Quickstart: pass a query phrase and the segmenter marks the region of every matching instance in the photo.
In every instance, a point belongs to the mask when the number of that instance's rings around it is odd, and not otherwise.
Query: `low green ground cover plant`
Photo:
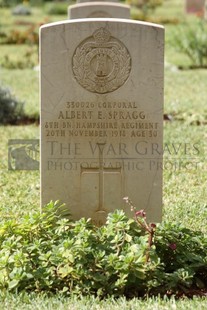
[[[6,44],[38,44],[39,40],[38,29],[39,31],[40,24],[36,25],[35,24],[30,26],[25,30],[23,31],[17,29],[13,29],[8,33],[3,36],[2,41],[1,43]]]
[[[67,15],[68,3],[69,2],[51,2],[53,3],[49,3],[45,5],[45,12],[50,15]]]
[[[146,224],[145,217],[142,210],[135,213],[135,220],[127,218],[122,211],[116,211],[109,215],[105,226],[98,228],[92,225],[90,220],[81,219],[75,222],[62,218],[58,215],[56,204],[50,203],[45,208],[44,213],[36,212],[26,216],[21,220],[10,219],[2,220],[0,231],[0,286],[1,290],[15,292],[28,291],[60,293],[64,295],[76,294],[81,295],[92,295],[101,297],[112,296],[140,297],[144,296],[182,294],[191,295],[193,290],[207,290],[207,236],[200,232],[196,232],[170,223],[164,223],[157,226],[153,224]],[[150,244],[149,238],[153,237]]]
[[[207,26],[206,22],[202,20],[199,20],[193,23],[187,23],[186,25],[182,25],[182,27],[178,27],[174,32],[171,42],[175,49],[184,54],[188,57],[192,64],[186,67],[189,68],[207,68]],[[180,68],[184,68],[187,66],[183,66]]]
[[[163,0],[131,0],[127,2],[139,9],[140,13],[140,17],[142,18],[146,18],[150,13],[152,14],[159,5],[160,7],[163,3]]]
[[[23,3],[23,4],[18,5],[12,9],[12,13],[13,15],[24,16],[31,15],[32,13],[32,12],[28,5]]]
[[[19,120],[24,117],[24,103],[15,98],[12,94],[9,88],[4,87],[0,86],[0,124],[6,124],[10,123],[14,124]]]

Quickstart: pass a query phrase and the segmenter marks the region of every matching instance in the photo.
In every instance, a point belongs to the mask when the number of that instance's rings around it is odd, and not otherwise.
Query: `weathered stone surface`
[[[137,209],[144,209],[147,213],[148,221],[161,221],[162,189],[163,90],[164,44],[164,30],[162,26],[136,21],[99,18],[97,19],[71,20],[42,26],[40,39],[41,77],[41,197],[43,205],[51,200],[65,203],[74,218],[89,217],[98,225],[103,224],[108,213],[118,208],[124,209],[129,216],[133,216],[129,207],[124,204],[123,197],[128,196],[133,202]]]
[[[68,13],[69,19],[88,18],[96,18],[100,17],[115,18],[124,18],[129,19],[130,17],[130,6],[122,4],[106,2],[101,2],[96,1],[98,2],[87,2],[73,5],[69,6],[68,11]]]
[[[207,0],[205,0],[205,10],[204,17],[206,21],[207,19]]]

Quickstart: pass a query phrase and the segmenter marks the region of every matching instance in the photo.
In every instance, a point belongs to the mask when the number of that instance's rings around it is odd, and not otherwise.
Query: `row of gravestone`
[[[105,1],[94,1],[88,2],[84,0],[80,0],[78,4],[71,5],[68,10],[68,15],[70,19],[84,18],[105,17],[112,18],[110,17],[117,18],[130,18],[130,7],[126,5],[118,4],[116,0],[113,1],[113,3]],[[198,16],[202,18],[207,17],[207,0],[185,0],[185,10],[187,14],[193,14]],[[31,13],[30,9],[26,6],[22,5],[19,5],[12,11],[14,15],[30,15]]]
[[[124,4],[116,3],[117,1],[112,2],[102,1],[97,2],[95,1],[88,2],[83,0],[78,1],[83,3],[72,5],[68,8],[68,15],[70,19],[87,18],[98,18],[102,17],[111,18],[125,18],[130,19],[130,6]]]
[[[116,0],[110,2],[104,1],[95,1],[87,2],[87,0],[78,0],[79,4],[71,5],[68,9],[68,15],[70,19],[85,18],[107,17],[108,18],[125,18],[130,19],[130,6],[118,3]],[[207,10],[207,0],[185,0],[185,10],[187,14],[193,14],[201,18],[205,17]]]
[[[42,26],[40,34],[41,88],[41,194],[42,206],[52,200],[65,204],[74,219],[84,217],[91,218],[96,225],[102,225],[105,221],[107,214],[113,210],[123,208],[128,216],[133,216],[129,207],[124,204],[123,197],[128,196],[139,209],[143,209],[147,212],[148,220],[156,222],[161,220],[162,197],[162,157],[163,115],[163,78],[164,56],[164,29],[160,25],[115,18],[90,18],[86,19],[75,19]],[[122,5],[106,4],[114,9],[113,16],[125,15],[129,8]]]

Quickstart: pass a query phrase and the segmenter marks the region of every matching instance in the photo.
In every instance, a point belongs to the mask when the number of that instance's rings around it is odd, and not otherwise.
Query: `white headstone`
[[[207,0],[205,0],[205,16],[204,17],[206,21],[207,19]]]
[[[98,1],[96,2],[87,2],[73,5],[69,6],[68,11],[68,13],[69,19],[90,18],[97,18],[101,17],[114,18],[123,18],[130,19],[130,6],[123,4],[107,2],[102,2]]]
[[[78,219],[82,217],[91,218],[95,224],[99,225],[103,224],[108,213],[116,209],[123,209],[128,216],[133,216],[129,207],[124,204],[123,197],[128,196],[133,202],[137,209],[145,209],[148,221],[156,222],[161,220],[162,194],[162,150],[163,128],[163,78],[164,56],[164,30],[162,26],[148,23],[117,19],[91,19],[71,20],[42,26],[40,38],[41,78],[41,192],[42,206],[52,200],[66,204],[74,219]]]

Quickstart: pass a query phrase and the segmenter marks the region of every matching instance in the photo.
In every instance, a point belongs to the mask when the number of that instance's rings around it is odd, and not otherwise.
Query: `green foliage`
[[[60,292],[65,295],[71,294],[86,295],[91,295],[103,297],[111,295],[118,297],[124,295],[128,297],[161,294],[169,292],[184,291],[194,286],[204,288],[207,275],[207,237],[199,232],[193,232],[181,227],[169,224],[163,224],[158,227],[155,234],[154,243],[148,253],[148,236],[133,219],[128,219],[122,211],[117,211],[110,215],[109,213],[106,225],[99,228],[93,226],[89,220],[81,219],[75,222],[61,218],[58,214],[57,204],[49,203],[42,214],[38,212],[26,216],[20,221],[13,219],[2,220],[0,232],[0,247],[1,251],[0,262],[0,290],[8,290],[12,292],[28,291],[47,292]],[[149,253],[149,261],[145,259]]]
[[[180,27],[175,31],[173,37],[172,35],[171,43],[178,51],[184,53],[190,60],[192,64],[193,65],[189,67],[198,68],[203,68],[207,67],[207,23],[204,21],[200,20],[195,23],[190,24],[186,24],[185,26]]]
[[[9,33],[4,35],[1,41],[2,41],[3,44],[38,44],[39,40],[39,35],[38,33],[40,24],[34,25],[36,24],[32,25],[29,28],[24,31],[19,30],[15,29],[11,30]]]
[[[8,7],[22,3],[22,0],[0,0],[0,7]]]
[[[24,115],[23,106],[24,106],[23,102],[18,101],[11,93],[9,89],[8,88],[0,87],[0,124],[5,124],[10,123],[15,124],[17,120],[21,119]]]
[[[67,13],[68,3],[66,2],[52,2],[54,3],[50,3],[45,6],[45,10],[47,14],[52,15],[67,15]]]
[[[163,281],[163,283],[166,290],[167,285],[170,290],[175,290],[184,289],[184,291],[192,287],[201,289],[206,288],[207,284],[207,236],[202,234],[198,231],[193,231],[183,227],[179,227],[175,224],[171,224],[167,223],[159,227],[159,234],[156,238],[155,245],[161,263],[163,263],[165,274]]]
[[[37,49],[35,48],[29,47],[21,59],[19,58],[17,59],[13,58],[9,55],[8,54],[3,57],[0,63],[1,63],[1,66],[8,69],[18,69],[33,68],[38,65],[37,54]]]
[[[155,9],[159,6],[163,4],[163,0],[131,0],[129,1],[128,1],[131,5],[139,9],[141,13],[140,16],[141,17],[146,18],[149,14],[150,13],[154,12]]]
[[[1,6],[4,7],[11,7],[18,4],[22,4],[23,0],[0,0],[0,8]],[[45,2],[54,1],[52,0],[29,0],[25,1],[28,2],[33,5],[38,4],[43,4]]]
[[[13,15],[24,16],[30,15],[32,14],[31,10],[28,5],[22,4],[19,5],[12,9],[12,13]]]

